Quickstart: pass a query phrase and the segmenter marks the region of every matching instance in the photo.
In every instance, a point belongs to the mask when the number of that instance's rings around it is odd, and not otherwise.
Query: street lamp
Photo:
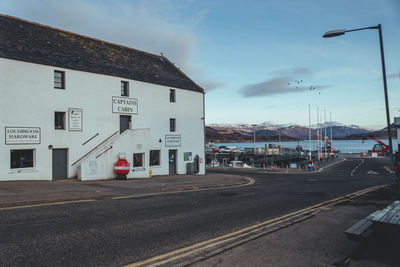
[[[256,136],[256,131],[255,126],[256,128],[257,124],[253,124],[251,125],[253,128],[253,154],[255,154],[255,150]]]
[[[389,107],[388,98],[387,88],[386,73],[384,55],[383,41],[382,34],[382,28],[380,23],[379,25],[375,26],[355,29],[349,30],[342,29],[332,30],[327,32],[322,36],[325,38],[335,37],[338,36],[343,35],[347,32],[360,31],[360,30],[373,29],[378,29],[379,33],[380,47],[381,56],[382,68],[383,79],[384,91],[385,101],[386,111],[387,125],[389,142],[389,146],[391,158],[391,163],[392,173],[393,171],[393,167],[394,161],[393,154],[392,141],[392,137],[390,121]]]

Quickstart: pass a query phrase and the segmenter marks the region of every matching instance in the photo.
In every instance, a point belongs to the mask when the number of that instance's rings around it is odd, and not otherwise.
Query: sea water
[[[306,140],[302,141],[278,142],[257,142],[254,144],[253,142],[233,143],[215,143],[215,146],[219,146],[224,145],[228,147],[247,148],[253,148],[255,144],[256,148],[268,146],[268,144],[278,145],[282,145],[282,147],[293,148],[300,146],[305,150],[317,150],[318,142],[317,140]],[[355,153],[366,152],[372,149],[375,144],[378,144],[373,140],[333,140],[332,145],[333,149],[342,153]],[[397,152],[398,150],[397,140],[395,138],[392,142],[394,152]],[[382,139],[381,141],[386,144],[390,144],[387,139]],[[323,141],[320,145],[324,146]]]

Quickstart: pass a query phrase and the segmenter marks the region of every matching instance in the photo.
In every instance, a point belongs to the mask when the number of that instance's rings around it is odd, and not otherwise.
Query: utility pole
[[[317,106],[317,151],[318,155],[317,156],[319,162],[320,160],[320,133],[319,118],[319,109]]]
[[[330,129],[331,143],[331,153],[333,153],[333,142],[332,127],[332,118],[331,114],[332,115],[330,111]]]
[[[250,126],[253,126],[253,153],[255,156],[255,150],[256,144],[255,146],[256,140],[256,128],[254,128],[258,125],[257,124],[253,124]]]
[[[370,29],[377,29],[379,34],[379,39],[381,59],[382,70],[383,84],[385,104],[386,114],[387,129],[388,133],[389,144],[389,148],[391,160],[391,170],[393,175],[394,169],[394,159],[392,143],[392,138],[390,118],[389,105],[387,87],[386,71],[385,62],[383,42],[382,32],[382,28],[381,24],[376,25],[378,26],[367,27],[355,29],[348,30],[342,29],[338,30],[334,30],[327,32],[322,36],[325,38],[336,37],[344,34],[347,32],[351,32]],[[393,176],[393,188],[400,186],[400,180]]]
[[[310,107],[310,103],[309,105],[309,160],[312,160],[311,143],[311,118]]]
[[[326,109],[324,109],[324,121],[325,119],[324,128],[324,140],[325,138],[324,143],[324,158],[326,158],[327,154],[326,156],[327,152],[327,144],[326,140],[327,136],[326,132],[327,128],[326,125],[327,127],[326,123],[327,125],[326,116]]]

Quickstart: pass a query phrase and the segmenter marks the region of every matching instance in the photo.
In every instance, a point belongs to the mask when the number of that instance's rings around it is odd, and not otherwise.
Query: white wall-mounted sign
[[[68,115],[69,131],[82,131],[83,127],[83,114],[82,109],[74,108],[70,108],[68,111]]]
[[[192,152],[184,152],[184,161],[191,161],[192,159]]]
[[[41,140],[41,129],[38,127],[5,127],[5,144],[7,145],[32,144],[40,144]]]
[[[114,113],[133,114],[138,114],[138,100],[134,98],[121,97],[113,96],[112,99],[112,112]]]
[[[181,146],[181,136],[179,135],[166,135],[165,138],[165,146],[168,147],[177,147]]]

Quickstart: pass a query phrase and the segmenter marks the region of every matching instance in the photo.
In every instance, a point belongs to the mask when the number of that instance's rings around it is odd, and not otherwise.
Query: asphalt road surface
[[[250,186],[238,188],[183,193],[130,199],[110,200],[102,200],[91,202],[6,210],[0,210],[0,266],[119,266],[143,260],[225,234],[327,200],[332,199],[365,188],[390,182],[389,174],[386,167],[390,163],[384,159],[349,159],[318,173],[280,173],[272,174],[249,172],[244,174],[255,179],[256,183]]]

